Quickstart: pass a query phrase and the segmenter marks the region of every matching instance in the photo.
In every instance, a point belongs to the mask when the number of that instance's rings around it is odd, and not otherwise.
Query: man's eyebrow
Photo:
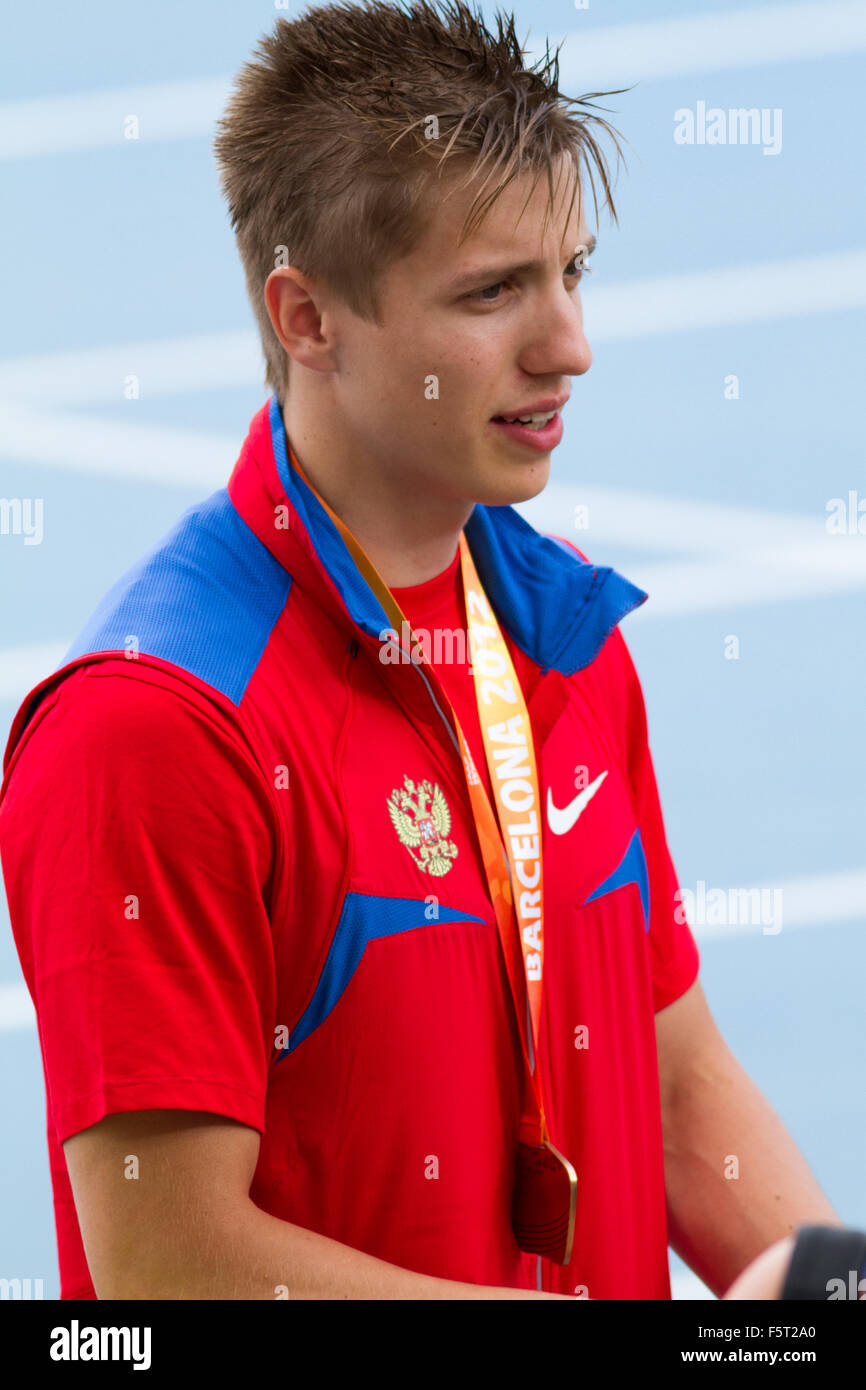
[[[516,275],[536,273],[544,269],[544,261],[531,261],[515,265],[491,266],[481,266],[474,270],[465,272],[446,286],[446,293],[458,292],[464,288],[469,288],[474,285],[494,284]],[[587,257],[596,250],[597,240],[595,235],[590,234],[584,242],[577,243],[578,246],[585,246]]]

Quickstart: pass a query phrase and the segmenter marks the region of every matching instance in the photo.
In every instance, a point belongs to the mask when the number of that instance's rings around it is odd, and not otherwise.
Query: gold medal
[[[560,1265],[568,1264],[571,1257],[575,1226],[577,1189],[577,1175],[571,1163],[549,1141],[539,1146],[520,1142],[518,1147],[512,1208],[512,1223],[519,1248],[525,1252],[539,1254]]]

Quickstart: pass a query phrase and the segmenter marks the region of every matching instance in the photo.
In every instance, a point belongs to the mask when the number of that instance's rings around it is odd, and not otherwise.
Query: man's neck
[[[444,572],[454,560],[461,532],[475,505],[464,498],[421,497],[399,477],[362,469],[350,460],[344,448],[323,448],[323,441],[298,433],[297,441],[290,432],[287,424],[287,437],[300,466],[312,486],[354,536],[389,589],[408,587],[422,583]],[[363,470],[363,482],[357,474]]]

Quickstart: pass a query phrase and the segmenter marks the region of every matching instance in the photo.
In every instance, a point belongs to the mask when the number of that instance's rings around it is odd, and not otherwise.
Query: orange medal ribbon
[[[532,1045],[532,1058],[520,1027],[534,1114],[522,1115],[511,1220],[520,1248],[566,1265],[570,1260],[575,1226],[577,1177],[572,1165],[550,1142],[537,1070],[544,953],[542,818],[538,775],[528,710],[508,649],[479,579],[464,533],[459,540],[469,638],[478,712],[489,773],[508,861],[509,883],[502,899],[493,902],[519,1023],[521,993],[509,944],[517,940],[522,953],[521,984],[525,983],[528,1032]],[[482,799],[489,814],[489,801],[479,781],[475,787],[467,776],[477,824]],[[466,767],[472,758],[458,722]],[[485,867],[492,891],[491,866],[485,853]],[[501,860],[503,846],[497,834],[495,847]]]
[[[533,742],[526,704],[503,635],[481,585],[464,533],[459,540],[471,660],[481,732],[498,814],[498,824],[453,706],[451,712],[459,743],[471,806],[517,1018],[526,1077],[511,1219],[519,1247],[565,1265],[570,1261],[575,1224],[577,1177],[572,1165],[550,1142],[537,1068],[544,954],[543,875],[540,792]],[[290,449],[292,463],[338,529],[357,566],[382,605],[396,635],[410,627],[397,602],[354,536],[311,484]]]

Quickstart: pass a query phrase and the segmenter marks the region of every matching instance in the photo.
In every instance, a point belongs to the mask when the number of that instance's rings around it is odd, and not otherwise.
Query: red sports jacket
[[[59,668],[27,696],[10,731],[0,795],[0,851],[17,949],[36,1010],[46,1083],[47,1121],[63,1298],[94,1298],[61,1144],[110,1112],[163,1108],[202,1110],[234,1118],[262,1135],[251,1198],[263,1210],[404,1267],[449,1279],[587,1293],[590,1298],[670,1298],[654,1012],[683,994],[698,974],[698,950],[680,912],[650,753],[642,691],[617,623],[647,596],[610,568],[594,566],[565,541],[538,533],[510,507],[476,507],[464,531],[528,700],[544,810],[545,968],[539,1063],[553,1142],[578,1169],[577,1227],[571,1262],[563,1268],[518,1251],[509,1220],[522,1079],[518,1033],[445,691],[434,669],[379,660],[388,620],[329,518],[292,463],[276,398],[257,412],[228,486],[194,508],[108,592]],[[388,804],[405,789],[419,812],[436,797],[438,834],[456,849],[438,875],[400,834]],[[575,816],[576,790],[607,772],[584,810]]]

